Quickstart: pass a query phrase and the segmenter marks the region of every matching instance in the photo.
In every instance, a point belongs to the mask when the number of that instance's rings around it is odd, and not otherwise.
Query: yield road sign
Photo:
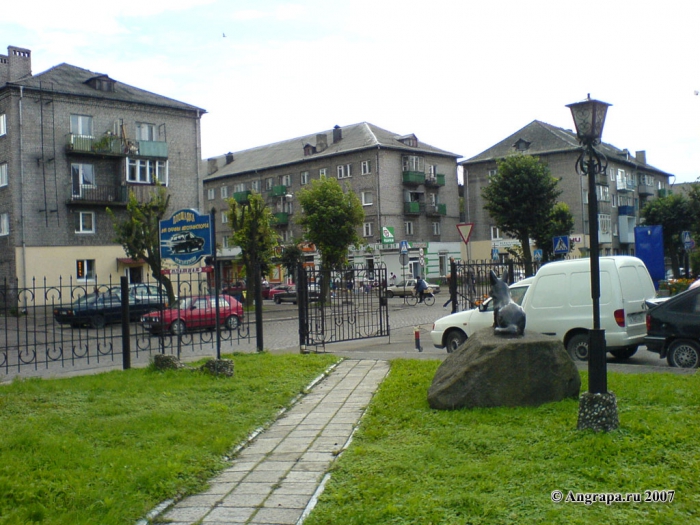
[[[465,243],[468,243],[474,224],[472,223],[462,223],[456,225],[456,226],[461,237]]]

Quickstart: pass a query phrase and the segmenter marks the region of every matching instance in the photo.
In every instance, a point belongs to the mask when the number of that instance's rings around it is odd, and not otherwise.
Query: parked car
[[[660,358],[666,358],[669,366],[685,368],[697,368],[700,363],[700,288],[695,288],[671,297],[649,310],[646,316],[646,324],[647,334],[644,340],[648,350],[659,354]]]
[[[492,299],[488,298],[477,308],[455,313],[439,319],[433,324],[433,328],[430,334],[434,346],[438,348],[446,348],[449,353],[453,352],[475,332],[480,329],[492,326],[494,321]],[[521,304],[524,296],[533,278],[529,278],[520,281],[510,286],[511,297],[516,304]]]
[[[189,330],[216,327],[216,296],[196,296],[181,299],[174,307],[160,311],[152,312],[141,317],[141,323],[144,328],[154,334],[168,331],[177,336]],[[232,330],[237,329],[244,316],[242,304],[232,297],[227,295],[220,295],[219,300],[219,315],[220,323],[227,329]]]
[[[128,292],[130,299],[133,299],[152,304],[156,308],[163,308],[168,306],[168,297],[167,292],[164,287],[153,284],[137,283],[132,283],[128,285]],[[121,286],[114,286],[109,289],[109,292],[121,296]]]
[[[393,285],[388,286],[386,290],[386,295],[389,299],[395,296],[400,297],[408,295],[413,295],[416,283],[416,279],[408,279],[406,280],[402,280]],[[433,294],[438,294],[440,291],[440,286],[426,281]]]
[[[286,293],[293,289],[294,289],[294,285],[281,284],[271,288],[268,292],[267,298],[273,300],[277,294]]]
[[[188,232],[178,233],[171,237],[171,251],[174,253],[178,253],[183,252],[188,253],[201,250],[205,242],[203,238],[196,236],[191,232],[187,231]]]
[[[111,291],[86,295],[78,299],[68,306],[61,306],[54,309],[54,319],[61,324],[67,324],[74,328],[83,325],[89,325],[95,328],[101,328],[110,323],[121,322],[122,318],[122,307],[121,296]],[[144,314],[158,308],[159,305],[146,300],[142,300],[135,298],[129,298],[129,316],[131,321],[136,321]]]
[[[273,299],[276,304],[280,304],[284,302],[289,302],[293,304],[297,304],[297,290],[295,286],[291,286],[287,291],[274,294]],[[308,300],[318,300],[320,294],[316,286],[309,286],[308,293]]]

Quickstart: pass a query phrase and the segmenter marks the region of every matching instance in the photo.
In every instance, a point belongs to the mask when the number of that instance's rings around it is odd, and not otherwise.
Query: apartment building
[[[226,224],[229,196],[242,204],[253,191],[262,194],[275,213],[280,240],[282,244],[301,238],[303,233],[294,220],[300,210],[295,194],[316,178],[335,177],[357,194],[365,210],[365,219],[359,233],[367,244],[349,255],[352,262],[370,267],[383,262],[390,271],[433,276],[447,275],[448,255],[459,255],[459,235],[456,228],[459,218],[459,200],[457,182],[457,155],[422,142],[414,134],[402,135],[362,122],[237,152],[230,153],[206,160],[204,187],[205,207],[218,209],[217,242],[221,248],[218,255],[223,262],[224,281],[235,271],[236,248],[229,244],[230,229]],[[409,268],[399,266],[399,242],[407,240],[411,247]],[[275,268],[271,277],[273,281],[282,280],[281,268]],[[317,260],[317,254],[310,252],[307,256],[310,264]]]
[[[87,285],[98,279],[102,282],[127,274],[133,283],[145,279],[148,271],[143,262],[129,259],[121,246],[114,242],[114,231],[107,207],[119,217],[124,217],[129,192],[134,192],[139,199],[147,199],[157,184],[165,185],[170,196],[170,209],[199,208],[202,202],[200,168],[200,122],[205,110],[118,81],[105,74],[62,63],[42,73],[31,75],[31,50],[10,46],[7,55],[0,55],[0,278],[18,279],[21,286],[28,286],[33,278],[56,284],[59,278]]]
[[[574,232],[570,237],[575,246],[574,255],[584,255],[590,247],[588,221],[588,179],[577,173],[575,165],[581,151],[575,132],[556,127],[540,121],[534,121],[476,156],[459,163],[463,168],[465,208],[466,221],[474,224],[469,245],[469,259],[491,259],[498,253],[499,258],[504,258],[508,247],[519,244],[516,240],[507,238],[499,229],[484,207],[481,189],[489,183],[489,177],[497,172],[496,161],[510,155],[526,154],[538,157],[547,164],[552,175],[560,180],[558,188],[562,191],[559,200],[568,204],[575,220]],[[627,150],[603,143],[597,149],[605,155],[608,164],[606,172],[597,177],[596,186],[598,205],[599,242],[601,255],[634,255],[634,227],[640,225],[639,211],[649,199],[668,193],[670,174],[648,164],[645,151],[638,151],[632,154]]]

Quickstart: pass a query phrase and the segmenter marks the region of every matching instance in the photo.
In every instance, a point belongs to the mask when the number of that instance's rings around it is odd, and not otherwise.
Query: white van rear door
[[[647,306],[645,301],[654,297],[655,293],[653,283],[647,269],[643,264],[635,263],[630,263],[619,266],[619,272],[627,327],[629,335],[634,335],[646,332],[646,312]]]

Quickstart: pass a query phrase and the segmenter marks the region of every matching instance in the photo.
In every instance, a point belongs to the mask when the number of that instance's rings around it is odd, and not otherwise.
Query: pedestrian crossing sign
[[[553,242],[554,254],[567,254],[569,251],[569,236],[558,236],[553,238]]]

